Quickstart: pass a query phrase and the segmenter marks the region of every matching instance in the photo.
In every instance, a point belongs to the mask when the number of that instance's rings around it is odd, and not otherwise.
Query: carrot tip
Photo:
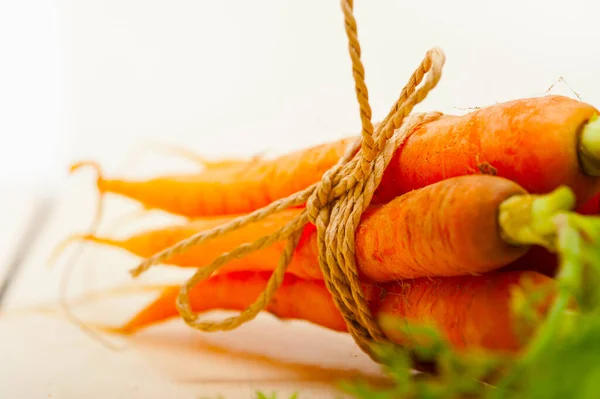
[[[57,244],[48,257],[46,261],[47,268],[51,268],[56,262],[58,258],[67,247],[72,244],[78,241],[86,240],[86,235],[77,234],[73,234],[68,236]]]
[[[131,335],[133,335],[134,331],[130,329],[125,326],[118,326],[120,327],[106,325],[94,324],[93,327],[94,328],[99,331],[109,334],[122,335],[126,336]]]
[[[80,162],[73,163],[69,168],[69,173],[73,173],[85,167],[88,167],[94,169],[99,176],[101,175],[101,170],[100,166],[97,162],[93,161],[78,161]]]
[[[581,134],[580,145],[580,157],[583,169],[585,173],[591,176],[600,176],[600,119],[598,119],[598,115],[594,115],[584,127]]]

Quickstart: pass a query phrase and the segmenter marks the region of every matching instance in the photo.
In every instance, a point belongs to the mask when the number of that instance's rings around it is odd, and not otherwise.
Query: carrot
[[[596,109],[591,105],[561,96],[548,96],[536,98],[526,98],[490,106],[461,116],[444,115],[440,119],[419,125],[388,165],[380,185],[373,199],[373,203],[384,203],[401,194],[450,177],[471,174],[493,174],[513,180],[533,194],[549,192],[561,185],[568,185],[575,193],[579,204],[583,204],[600,190],[600,123],[595,120]],[[340,140],[297,151],[272,159],[253,160],[231,168],[188,175],[159,177],[148,180],[131,180],[98,178],[97,185],[98,190],[131,198],[150,208],[158,208],[171,213],[194,218],[218,214],[247,213],[301,190],[320,180],[323,174],[337,162],[346,149],[357,137],[348,137]],[[78,167],[91,163],[83,161]]]
[[[303,189],[312,184],[338,161],[354,138],[348,138],[333,144],[324,144],[283,156],[276,160],[256,159],[219,168],[212,168],[202,172],[177,175],[168,175],[146,180],[105,179],[99,165],[92,161],[83,161],[75,163],[71,166],[71,173],[85,167],[91,167],[96,171],[97,179],[96,186],[99,192],[116,194],[136,200],[148,209],[159,209],[173,214],[194,218],[216,215],[243,213],[257,209],[269,203],[275,198],[280,198],[282,193],[293,193]],[[271,193],[270,186],[277,181],[277,192]]]
[[[518,184],[503,178],[484,175],[470,175],[448,179],[405,194],[384,205],[371,207],[363,214],[355,236],[355,257],[360,277],[365,280],[379,281],[430,276],[448,276],[486,272],[500,268],[516,260],[527,252],[530,243],[515,235],[513,226],[519,226],[523,204],[522,200],[531,206],[531,197]],[[168,263],[184,267],[200,267],[209,263],[215,258],[241,244],[252,242],[281,228],[301,212],[292,209],[273,214],[262,221],[251,224],[191,248],[169,259]],[[199,220],[182,225],[148,231],[121,240],[87,235],[77,238],[123,249],[133,254],[146,258],[209,227],[210,222]],[[316,226],[307,224],[288,268],[289,272],[305,278],[322,279],[321,271],[317,266],[318,252]],[[282,241],[227,264],[220,270],[274,270],[286,243]],[[555,193],[538,198],[560,198]],[[567,194],[566,208],[572,198]],[[528,215],[524,224],[529,227]]]
[[[585,203],[600,190],[597,153],[593,157],[586,147],[595,148],[595,136],[598,123],[596,119],[597,110],[589,104],[561,96],[547,96],[536,98],[520,99],[481,109],[460,117],[446,116],[421,127],[410,137],[409,141],[389,165],[380,187],[378,195],[380,201],[392,198],[399,192],[405,192],[448,177],[473,173],[490,173],[516,181],[531,193],[543,193],[551,191],[561,185],[567,185],[574,191],[579,204]]]
[[[440,277],[390,282],[382,285],[363,283],[363,291],[373,315],[388,338],[399,343],[407,343],[406,338],[401,336],[390,319],[401,322],[435,323],[451,344],[458,348],[476,348],[513,352],[519,350],[521,345],[510,308],[510,297],[511,289],[521,285],[522,279],[529,279],[536,288],[547,287],[554,288],[554,280],[532,271],[516,271],[503,273],[493,273],[477,276]],[[345,322],[335,305],[323,281],[302,279],[286,273],[285,280],[265,310],[281,319],[300,319],[335,331],[346,332]],[[242,310],[249,306],[264,289],[270,276],[269,272],[238,271],[214,276],[201,282],[190,291],[190,302],[194,312],[199,313],[215,310]],[[160,296],[121,327],[112,330],[124,334],[133,334],[145,328],[179,316],[175,305],[179,287],[173,286],[165,289]],[[545,305],[538,310],[545,311]]]

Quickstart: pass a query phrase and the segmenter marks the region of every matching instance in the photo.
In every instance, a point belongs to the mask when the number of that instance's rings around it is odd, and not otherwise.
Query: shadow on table
[[[204,333],[193,330],[177,320],[154,327],[127,338],[130,345],[164,373],[179,382],[230,383],[254,381],[271,382],[293,381],[298,382],[323,382],[331,385],[342,380],[362,379],[378,386],[386,385],[389,381],[383,374],[378,366],[359,350],[348,335],[331,331],[300,321],[282,321],[265,314],[233,331],[212,333]]]

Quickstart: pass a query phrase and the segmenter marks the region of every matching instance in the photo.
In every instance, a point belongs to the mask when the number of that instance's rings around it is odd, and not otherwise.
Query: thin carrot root
[[[573,94],[578,100],[582,101],[580,94],[575,91],[566,81],[563,76],[561,76],[543,93],[541,94],[547,94],[559,83],[561,83],[565,85]]]
[[[160,143],[152,141],[146,141],[145,147],[152,150],[168,154],[172,154],[189,160],[203,168],[208,166],[208,165],[205,159],[194,152],[185,148],[177,146]]]
[[[90,160],[86,160],[84,161],[79,161],[74,163],[69,167],[69,171],[70,173],[74,173],[78,171],[83,168],[93,168],[99,178],[100,177],[102,176],[101,168],[99,164],[99,163]]]
[[[93,220],[91,230],[95,230],[99,225],[101,221],[103,212],[104,204],[104,193],[103,186],[102,182],[104,181],[103,174],[100,166],[97,162],[93,161],[81,161],[72,164],[69,169],[70,175],[84,168],[92,168],[96,174],[97,180],[97,184],[98,196],[96,212],[95,217]]]
[[[131,335],[131,331],[123,326],[113,326],[101,323],[94,323],[87,320],[84,324],[86,329],[93,331],[95,336],[100,333],[126,335]],[[121,290],[126,294],[147,293],[152,292],[161,291],[160,297],[173,290],[174,286],[166,284],[159,284],[149,285],[151,284],[140,287],[140,289]],[[95,296],[101,299],[102,298],[108,298],[108,296],[100,294]]]
[[[389,323],[391,318],[402,324],[407,321],[432,322],[438,325],[451,344],[458,348],[476,347],[513,353],[522,347],[515,329],[515,322],[510,315],[511,299],[511,289],[520,285],[523,278],[528,278],[537,286],[555,288],[552,279],[534,272],[524,271],[503,273],[493,273],[477,276],[468,276],[424,278],[380,284],[363,283],[363,291],[371,310],[388,337],[394,341],[402,344],[406,342],[406,337],[400,336],[393,325]],[[287,274],[280,288],[265,310],[282,320],[293,319],[303,320],[335,331],[346,332],[346,325],[323,281],[306,280]],[[195,286],[190,293],[191,305],[195,312],[202,313],[214,310],[244,310],[264,289],[271,273],[240,271],[211,277]],[[153,301],[122,326],[105,328],[105,331],[128,335],[178,316],[176,301],[180,287],[173,286],[167,288]],[[540,307],[540,313],[546,308]]]
[[[58,258],[67,247],[78,242],[82,242],[86,241],[93,242],[100,244],[112,246],[116,246],[119,241],[108,238],[104,238],[91,233],[85,234],[72,234],[61,241],[55,247],[46,261],[47,267],[51,268],[56,262]]]
[[[82,240],[84,235],[80,234],[73,234],[68,236],[59,242],[53,249],[48,257],[46,261],[46,265],[48,268],[52,268],[60,256],[65,251],[67,247],[73,244],[74,242]]]
[[[117,327],[104,324],[94,323],[95,324],[91,324],[91,327],[98,331],[108,334],[128,335],[134,335],[125,329],[122,327]]]
[[[180,287],[172,285],[164,288],[157,298],[142,310],[137,312],[135,316],[122,326],[111,326],[107,325],[97,326],[103,331],[109,333],[113,333],[125,335],[132,335],[141,329],[153,324],[161,322],[178,315],[175,305],[176,300]]]
[[[86,303],[92,302],[96,299],[105,299],[124,294],[135,294],[151,292],[159,290],[163,290],[169,285],[161,284],[145,284],[147,285],[118,287],[100,292],[84,294],[75,300],[67,301],[62,294],[59,303],[59,307],[63,309],[63,314],[70,323],[79,328],[92,339],[109,350],[118,351],[124,348],[124,346],[119,346],[107,339],[102,333],[111,331],[104,328],[103,324],[97,324],[81,320],[71,310],[71,305],[82,305]],[[49,313],[47,312],[51,309],[38,307],[39,308],[25,309],[24,311]],[[15,310],[12,312],[19,312],[19,310]]]
[[[84,306],[99,300],[110,299],[120,296],[124,296],[141,294],[154,293],[158,291],[163,291],[171,285],[165,284],[154,284],[148,283],[146,284],[126,284],[103,290],[92,292],[84,293],[74,298],[70,299],[68,304],[71,306]],[[50,303],[45,305],[43,304],[18,308],[12,308],[1,312],[2,317],[16,317],[31,314],[48,314],[61,313],[54,300]],[[96,326],[86,322],[87,325],[93,328]]]
[[[111,225],[107,227],[107,230],[117,230],[118,228],[123,226],[130,222],[134,221],[148,214],[152,210],[142,207],[141,209],[137,209],[128,214],[123,215],[119,218],[113,221]]]
[[[114,246],[118,244],[118,240],[102,239],[101,237],[91,233],[85,234],[73,234],[60,241],[51,252],[46,261],[47,267],[52,268],[60,256],[68,246],[78,241],[93,241],[97,243]],[[123,217],[116,220],[114,224],[107,229],[112,230],[129,222],[137,219],[145,215],[150,210],[140,209],[129,214],[123,215]]]
[[[59,290],[59,304],[63,311],[65,317],[73,324],[79,326],[81,330],[87,334],[93,339],[111,350],[118,350],[119,348],[99,335],[97,331],[81,320],[73,313],[67,300],[68,283],[77,263],[77,259],[81,255],[81,251],[75,251],[68,260],[66,264],[61,278]],[[101,222],[104,208],[104,191],[102,183],[104,181],[102,172],[98,163],[93,161],[81,161],[72,164],[69,170],[71,174],[76,172],[86,167],[92,168],[95,172],[97,177],[97,186],[98,198],[96,214],[88,230],[90,235],[95,235]],[[75,238],[68,238],[57,246],[55,250],[51,253],[49,266],[56,260],[56,256],[62,252],[67,245],[75,241]]]
[[[246,165],[249,160],[239,158],[235,158],[216,160],[212,161],[188,149],[183,147],[150,141],[146,141],[145,147],[164,153],[169,153],[189,160],[193,162],[204,169],[210,170],[214,170],[222,168],[227,168],[242,165]],[[250,160],[255,160],[260,159],[260,155],[257,155]]]

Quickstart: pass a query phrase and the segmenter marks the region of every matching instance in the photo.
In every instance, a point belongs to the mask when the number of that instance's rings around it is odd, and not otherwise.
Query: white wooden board
[[[5,280],[10,279],[19,261],[17,254],[15,250],[18,246],[21,239],[28,231],[28,223],[32,222],[39,199],[36,191],[27,186],[4,183],[0,187],[1,198],[0,205],[0,287]],[[6,289],[10,289],[10,285]]]
[[[65,193],[37,245],[33,247],[5,304],[4,312],[0,318],[0,352],[5,360],[0,367],[0,397],[13,399],[50,397],[63,399],[88,398],[198,398],[202,397],[251,398],[258,389],[268,393],[277,391],[282,399],[297,391],[301,398],[332,398],[339,394],[335,387],[338,380],[359,374],[371,378],[381,378],[379,368],[358,349],[348,335],[329,331],[301,321],[284,322],[265,314],[234,331],[222,333],[201,333],[190,329],[179,319],[149,329],[132,338],[106,337],[119,348],[110,350],[66,318],[56,307],[60,281],[69,251],[51,268],[45,263],[53,247],[66,235],[85,229],[93,213],[95,199],[90,184],[76,182],[73,189]],[[119,252],[97,247],[88,247],[78,263],[68,291],[73,296],[131,283],[127,270],[136,264],[137,259]],[[151,294],[126,296],[115,296],[73,309],[77,316],[89,323],[94,322],[120,324],[137,309],[152,298]],[[150,271],[147,276],[142,276],[142,282],[179,280],[188,274],[165,268]],[[107,208],[118,212],[132,209],[128,201],[108,201]],[[223,313],[215,313],[210,317],[224,317]]]

